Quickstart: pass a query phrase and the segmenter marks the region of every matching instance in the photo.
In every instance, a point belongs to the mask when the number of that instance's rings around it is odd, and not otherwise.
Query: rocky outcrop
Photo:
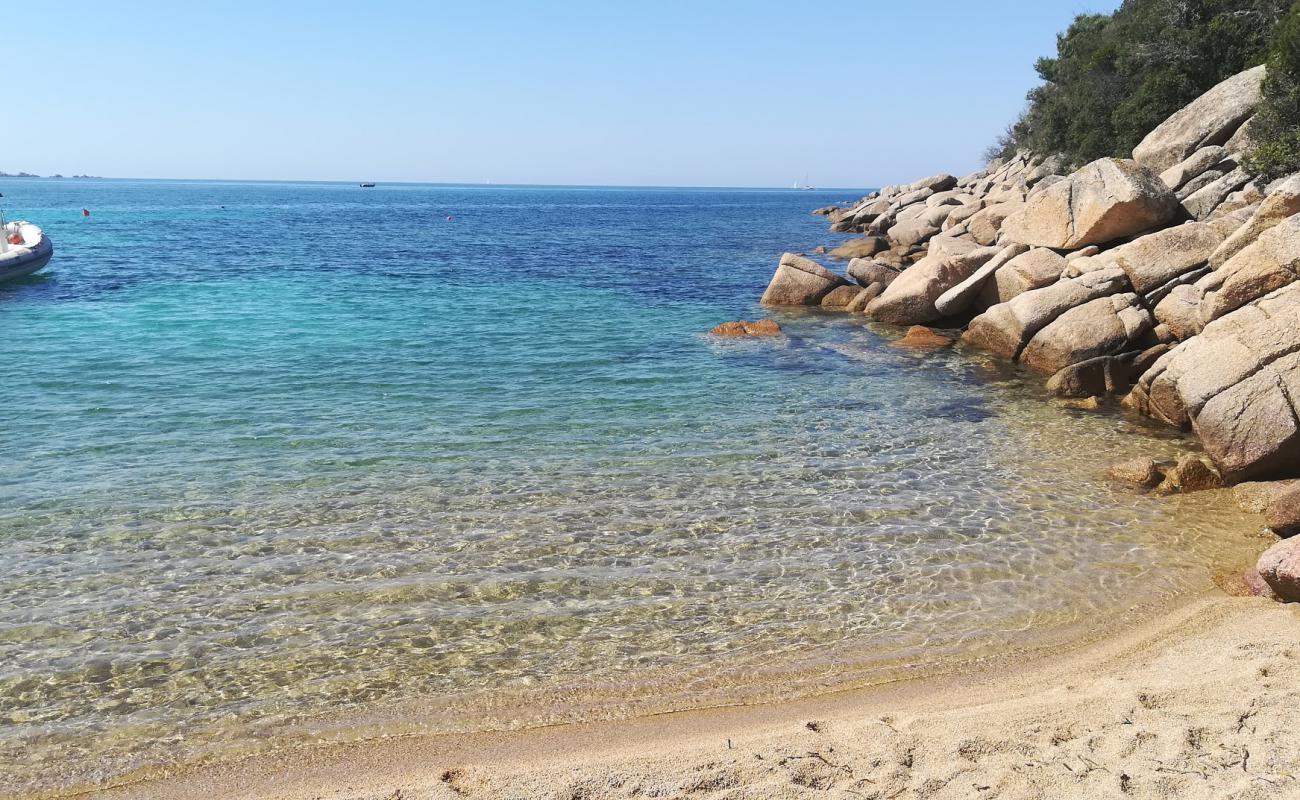
[[[1158,491],[1187,491],[1228,482],[1300,475],[1300,357],[1300,175],[1268,184],[1250,174],[1242,157],[1248,138],[1245,122],[1255,112],[1264,68],[1255,68],[1221,83],[1151,132],[1134,151],[1134,160],[1103,158],[1065,175],[1065,161],[1021,152],[964,178],[940,175],[877,191],[853,205],[822,211],[836,229],[867,234],[833,253],[848,258],[850,282],[803,258],[784,256],[763,302],[844,309],[893,325],[921,325],[945,318],[955,324],[973,313],[961,340],[1046,374],[1047,390],[1079,408],[1106,395],[1123,396],[1123,405],[1198,434],[1206,455],[1161,468]],[[918,331],[908,338],[924,343],[942,336]]]
[[[1300,424],[1293,398],[1300,398],[1300,284],[1293,283],[1208,324],[1202,332],[1167,352],[1143,375],[1125,401],[1127,405],[1170,424],[1193,429],[1227,481],[1235,481],[1300,475]]]
[[[848,285],[847,280],[807,258],[786,252],[782,257],[776,271],[760,301],[764,306],[803,306],[818,305],[826,295],[838,287]]]
[[[1148,134],[1134,150],[1134,160],[1158,172],[1169,169],[1190,156],[1198,149],[1211,145],[1221,145],[1228,141],[1255,111],[1260,101],[1260,89],[1266,68],[1259,66],[1227,79],[1175,114]]]
[[[1169,188],[1156,174],[1132,161],[1103,158],[1084,167],[1067,178],[1030,197],[1024,208],[1012,214],[1001,225],[1001,236],[1008,242],[1061,249],[1072,249],[1109,242],[1169,223],[1177,213],[1178,201]]]

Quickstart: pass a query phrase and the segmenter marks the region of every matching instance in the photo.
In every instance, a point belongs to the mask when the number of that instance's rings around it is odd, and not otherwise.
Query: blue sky
[[[11,114],[0,137],[0,170],[127,177],[495,182],[654,185],[784,186],[805,177],[818,186],[853,187],[891,183],[942,170],[963,173],[977,168],[980,152],[1019,111],[1034,80],[1033,61],[1054,51],[1056,34],[1079,12],[1114,10],[1115,0],[1082,4],[1024,0],[818,3],[804,2],[455,2],[87,2],[40,3],[22,16],[22,36],[6,37],[4,58],[10,83],[30,105],[28,118]]]

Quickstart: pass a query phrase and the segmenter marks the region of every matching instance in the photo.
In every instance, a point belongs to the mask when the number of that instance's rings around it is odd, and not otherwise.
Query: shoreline
[[[655,785],[672,796],[785,797],[815,789],[850,798],[887,785],[901,792],[964,775],[1004,786],[1006,797],[1032,796],[1048,786],[1055,796],[1094,797],[1105,790],[1118,795],[1118,772],[1128,775],[1129,787],[1180,784],[1182,794],[1134,794],[1130,796],[1216,797],[1245,781],[1271,789],[1300,783],[1300,746],[1286,744],[1300,690],[1300,651],[1288,638],[1300,610],[1258,598],[1230,597],[1211,589],[1118,632],[1050,654],[1004,656],[958,667],[945,674],[834,692],[799,700],[665,713],[616,721],[573,723],[517,731],[451,735],[410,735],[265,753],[234,761],[199,766],[106,789],[36,795],[40,797],[95,797],[110,800],[236,796],[249,798],[526,797],[638,797]],[[1126,734],[1165,743],[1188,739],[1190,727],[1204,730],[1196,736],[1198,753],[1246,746],[1263,773],[1241,768],[1217,770],[1225,782],[1174,766],[1186,748],[1144,760],[1085,746],[1079,773],[1043,757],[1036,768],[1014,769],[1007,760],[1022,761]],[[1215,729],[1214,720],[1247,712],[1260,719],[1253,732]],[[904,740],[914,766],[886,763]],[[1120,719],[1131,705],[1135,714],[1160,720]]]

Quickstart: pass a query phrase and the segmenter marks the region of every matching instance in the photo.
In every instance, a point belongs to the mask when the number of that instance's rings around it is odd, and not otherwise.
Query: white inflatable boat
[[[53,246],[50,240],[38,226],[25,221],[15,221],[0,226],[0,282],[32,274],[45,266],[53,256]]]

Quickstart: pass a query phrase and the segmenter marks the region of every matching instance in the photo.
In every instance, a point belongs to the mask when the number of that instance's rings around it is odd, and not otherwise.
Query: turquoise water
[[[890,333],[842,315],[776,314],[789,335],[772,341],[715,341],[703,333],[720,321],[764,314],[754,304],[783,249],[808,251],[831,238],[809,210],[862,192],[576,189],[10,180],[0,185],[15,215],[43,224],[58,248],[47,273],[0,289],[0,399],[6,436],[0,463],[0,773],[21,789],[66,787],[148,767],[308,740],[401,730],[452,731],[641,712],[817,691],[949,658],[1029,646],[1206,585],[1211,566],[1242,555],[1249,521],[1199,496],[1162,500],[1119,493],[1098,478],[1108,463],[1140,453],[1171,455],[1184,443],[1119,416],[1083,413],[1044,401],[1038,386],[970,352],[906,353],[889,346]]]

